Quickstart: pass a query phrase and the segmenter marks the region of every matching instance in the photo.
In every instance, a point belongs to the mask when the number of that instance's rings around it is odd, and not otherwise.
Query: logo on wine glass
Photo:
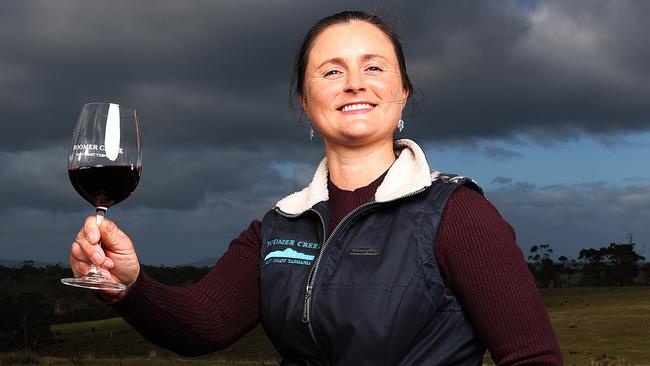
[[[74,145],[72,149],[77,159],[80,160],[85,157],[109,158],[112,161],[116,160],[118,155],[124,154],[123,148],[117,148],[117,153],[113,159],[110,158],[106,152],[106,145],[88,144],[78,144]]]

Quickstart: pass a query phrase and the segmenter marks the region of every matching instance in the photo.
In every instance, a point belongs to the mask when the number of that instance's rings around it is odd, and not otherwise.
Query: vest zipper
[[[311,304],[313,300],[313,288],[321,259],[328,245],[344,222],[349,219],[352,215],[358,214],[361,210],[369,206],[392,202],[418,194],[425,190],[430,186],[426,186],[418,190],[390,200],[381,202],[369,202],[358,207],[346,215],[337,225],[331,233],[329,237],[325,241],[326,227],[322,215],[316,210],[310,207],[309,211],[315,212],[321,221],[323,232],[322,246],[319,254],[315,262],[312,266],[308,275],[305,290],[304,302],[302,318],[302,322],[306,324],[313,341],[314,341],[326,364],[329,364],[321,347],[316,339],[311,322]],[[277,211],[287,217],[296,217],[302,214],[291,215],[276,209]]]
[[[323,229],[323,244],[321,248],[320,253],[315,262],[312,266],[308,275],[306,287],[302,321],[307,324],[311,332],[310,312],[312,297],[313,287],[321,260],[326,249],[329,244],[334,237],[338,230],[347,219],[358,212],[362,209],[375,203],[376,202],[371,202],[362,205],[353,210],[344,217],[337,225],[331,233],[329,237],[325,241],[326,228],[324,220],[321,214],[313,208],[309,210],[316,213],[320,219]]]
[[[316,210],[312,208],[308,210],[315,212],[319,217],[323,227],[323,244],[321,248],[320,253],[310,270],[305,290],[305,295],[302,319],[303,323],[307,324],[313,337],[313,331],[311,328],[311,316],[310,312],[313,299],[313,288],[320,263],[321,260],[329,244],[342,225],[346,221],[352,216],[359,213],[363,209],[376,204],[380,204],[389,203],[415,195],[422,192],[430,186],[428,186],[388,201],[378,202],[370,202],[362,205],[353,210],[344,217],[337,225],[332,232],[326,241],[325,238],[326,229],[324,220],[321,214]]]
[[[313,285],[312,276],[314,268],[319,262],[322,253],[326,243],[325,238],[326,232],[326,228],[324,220],[321,214],[315,209],[311,208],[310,210],[316,213],[321,221],[323,232],[323,236],[321,250],[316,262],[310,269],[308,276],[305,293],[302,322],[308,325],[307,326],[309,333],[326,365],[329,365],[329,363],[326,356],[316,338],[312,325],[310,321],[310,314],[311,300],[313,289]]]
[[[326,229],[324,220],[321,214],[316,210],[312,208],[309,209],[317,214],[321,222],[323,229],[323,243],[319,255],[311,268],[309,273],[305,290],[303,313],[302,320],[307,326],[312,339],[318,348],[325,362],[327,363],[327,359],[318,342],[314,333],[311,320],[311,304],[313,300],[313,288],[320,263],[323,256],[329,244],[338,232],[339,228],[351,217],[358,214],[364,209],[370,206],[391,202],[412,196],[426,190],[428,186],[421,189],[388,201],[380,202],[370,202],[362,205],[353,210],[344,217],[337,225],[331,233],[329,237],[325,241]]]

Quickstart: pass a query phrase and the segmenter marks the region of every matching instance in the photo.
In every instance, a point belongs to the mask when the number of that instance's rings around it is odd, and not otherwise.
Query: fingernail
[[[98,252],[100,251],[96,251],[93,255],[93,260],[97,265],[101,265],[103,262],[104,261],[102,255]]]
[[[88,236],[88,240],[92,242],[94,242],[96,239],[95,233],[93,232],[89,232],[87,236]]]

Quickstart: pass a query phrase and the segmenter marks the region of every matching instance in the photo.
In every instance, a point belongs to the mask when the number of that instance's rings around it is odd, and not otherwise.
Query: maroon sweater
[[[443,213],[436,242],[435,255],[449,292],[453,292],[458,298],[497,365],[563,365],[561,353],[542,300],[515,240],[515,233],[511,227],[485,198],[471,189],[461,187],[451,196]],[[228,249],[210,272],[193,286],[181,288],[160,284],[142,272],[127,294],[120,300],[112,304],[119,314],[151,342],[184,355],[199,355],[217,350],[233,342],[260,322],[260,221],[253,221],[247,229],[231,242]],[[346,214],[372,197],[383,179],[383,175],[374,182],[353,192],[340,190],[330,182],[329,187],[331,218],[330,226],[334,227]]]

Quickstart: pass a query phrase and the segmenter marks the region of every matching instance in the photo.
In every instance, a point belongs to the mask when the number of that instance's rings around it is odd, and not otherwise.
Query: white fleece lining
[[[375,202],[386,202],[430,186],[433,178],[437,177],[438,172],[431,172],[423,152],[415,142],[407,139],[394,140],[394,150],[398,156],[387,173],[382,183],[378,188],[375,195]],[[328,177],[327,158],[325,157],[320,163],[315,173],[312,181],[307,187],[280,200],[276,205],[282,212],[292,215],[301,214],[319,202],[328,200],[329,196],[327,187]]]
[[[384,180],[377,190],[375,196],[375,201],[380,202],[385,202],[416,191],[431,185],[431,172],[424,153],[416,143],[407,139],[403,139],[394,141],[394,148],[398,157],[389,170]]]

